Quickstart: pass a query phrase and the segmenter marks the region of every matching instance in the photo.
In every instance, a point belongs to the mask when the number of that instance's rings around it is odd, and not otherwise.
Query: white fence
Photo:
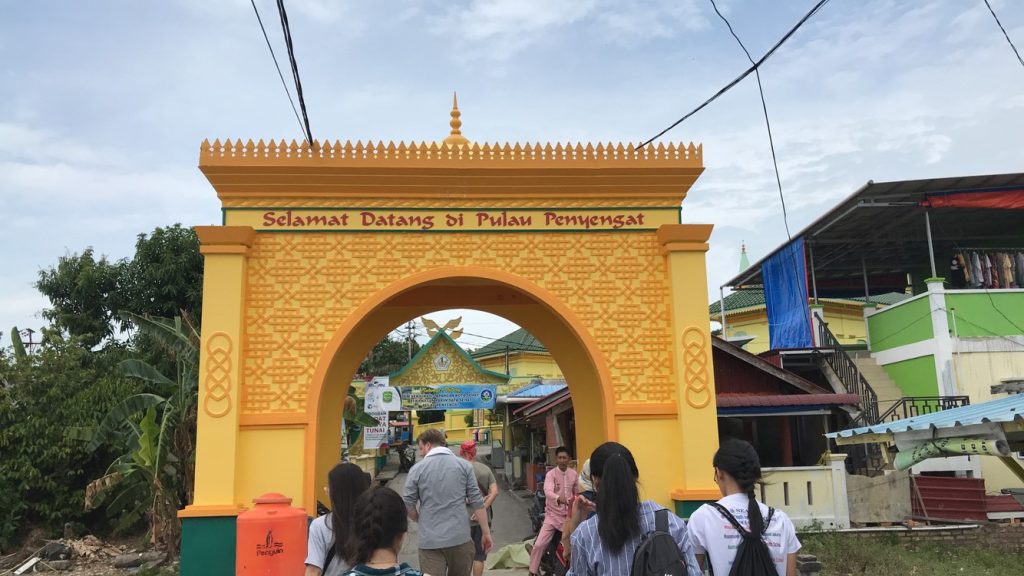
[[[790,517],[797,529],[812,527],[824,529],[844,529],[850,527],[849,508],[847,494],[846,472],[844,462],[846,455],[825,453],[819,466],[763,468],[765,484],[761,487],[760,500],[769,506],[782,510]]]

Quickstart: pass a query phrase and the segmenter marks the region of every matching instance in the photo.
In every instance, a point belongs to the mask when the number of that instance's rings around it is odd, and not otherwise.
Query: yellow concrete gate
[[[197,227],[205,268],[194,504],[183,510],[182,574],[224,574],[234,572],[234,517],[262,492],[282,492],[312,515],[328,470],[339,461],[342,404],[354,372],[371,347],[394,328],[415,317],[449,307],[477,309],[506,317],[538,337],[561,367],[574,403],[580,459],[605,440],[619,440],[636,454],[644,494],[687,515],[698,503],[717,497],[710,464],[718,441],[708,319],[705,256],[711,225],[680,224],[680,204],[702,170],[702,149],[694,144],[665,146],[500,144],[473,144],[461,135],[458,109],[452,110],[451,134],[439,143],[368,143],[202,142],[199,164],[222,203],[223,225]]]

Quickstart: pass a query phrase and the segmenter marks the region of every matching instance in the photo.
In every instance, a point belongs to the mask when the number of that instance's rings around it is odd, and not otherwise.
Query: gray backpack
[[[630,576],[687,576],[687,568],[677,545],[674,539],[669,532],[668,521],[669,510],[661,509],[655,512],[655,529],[646,535],[634,554]]]

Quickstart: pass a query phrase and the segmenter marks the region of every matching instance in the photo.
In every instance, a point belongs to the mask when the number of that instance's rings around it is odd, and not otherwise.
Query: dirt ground
[[[176,560],[169,562],[165,560],[157,564],[144,567],[126,568],[115,568],[116,557],[132,554],[140,554],[146,550],[138,546],[137,539],[123,539],[115,541],[104,541],[90,535],[76,539],[47,540],[36,536],[27,539],[28,543],[16,552],[0,557],[0,576],[7,576],[28,561],[37,556],[42,559],[27,573],[52,572],[80,576],[100,576],[124,574],[133,574],[139,576],[160,576],[178,573]],[[47,559],[45,554],[47,545],[62,552]]]

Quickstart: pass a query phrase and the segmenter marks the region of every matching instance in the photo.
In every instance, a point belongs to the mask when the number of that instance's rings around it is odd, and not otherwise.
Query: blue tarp
[[[804,251],[804,239],[800,237],[790,243],[762,264],[762,274],[769,327],[770,345],[771,349],[791,349],[812,347],[811,325],[809,312]]]

